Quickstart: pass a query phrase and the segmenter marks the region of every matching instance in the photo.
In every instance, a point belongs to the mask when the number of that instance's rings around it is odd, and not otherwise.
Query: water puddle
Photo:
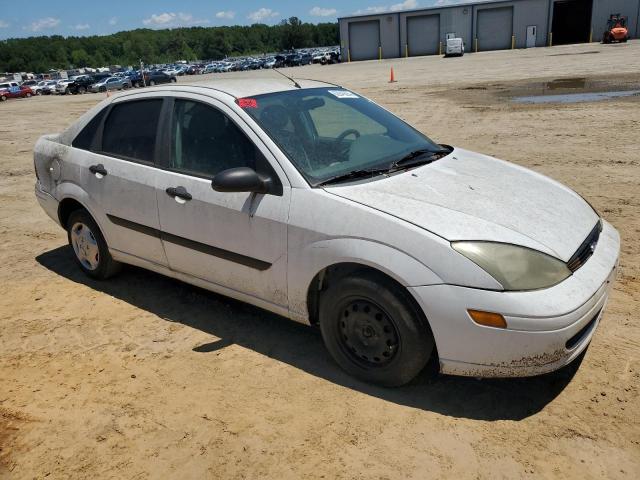
[[[513,101],[517,103],[526,104],[536,104],[557,103],[566,104],[573,103],[594,102],[617,98],[635,96],[640,96],[640,90],[630,90],[626,91],[615,91],[601,92],[579,93],[560,94],[550,95],[526,96],[514,97]],[[564,86],[559,88],[572,88]],[[582,88],[580,87],[572,87],[575,88]]]

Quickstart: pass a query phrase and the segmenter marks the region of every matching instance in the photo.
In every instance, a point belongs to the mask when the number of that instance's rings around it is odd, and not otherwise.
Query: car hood
[[[487,156],[456,148],[451,154],[431,164],[385,178],[358,184],[340,185],[324,188],[327,192],[375,209],[414,224],[450,241],[463,240],[494,241],[521,245],[541,251],[566,261],[573,255],[598,221],[598,216],[587,202],[573,191],[553,180],[522,167]]]

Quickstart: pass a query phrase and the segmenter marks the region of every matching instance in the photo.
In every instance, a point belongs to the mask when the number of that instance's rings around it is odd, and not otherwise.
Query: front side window
[[[308,181],[313,185],[317,185],[328,179],[358,170],[384,168],[415,151],[441,152],[443,148],[398,118],[371,101],[349,91],[337,87],[329,88],[303,89],[260,95],[250,99],[241,99],[237,102],[257,122],[282,150]]]
[[[114,105],[104,125],[102,139],[102,151],[107,154],[130,159],[148,162],[153,162],[158,125],[163,99],[150,99],[121,103]]]
[[[237,167],[248,167],[258,171],[264,160],[252,141],[222,112],[203,103],[187,100],[176,99],[171,124],[172,146],[170,168],[205,177],[212,177],[221,171]]]

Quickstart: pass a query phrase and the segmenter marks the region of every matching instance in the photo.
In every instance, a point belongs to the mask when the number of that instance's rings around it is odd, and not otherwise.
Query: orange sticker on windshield
[[[237,104],[242,108],[258,108],[257,101],[256,99],[250,98],[239,98],[241,99],[237,99]]]

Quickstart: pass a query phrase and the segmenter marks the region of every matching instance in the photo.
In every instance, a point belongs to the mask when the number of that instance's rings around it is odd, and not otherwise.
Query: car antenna
[[[302,87],[292,78],[281,72],[277,69],[274,68],[273,70],[284,77],[291,81],[295,86],[297,88],[301,89]]]

